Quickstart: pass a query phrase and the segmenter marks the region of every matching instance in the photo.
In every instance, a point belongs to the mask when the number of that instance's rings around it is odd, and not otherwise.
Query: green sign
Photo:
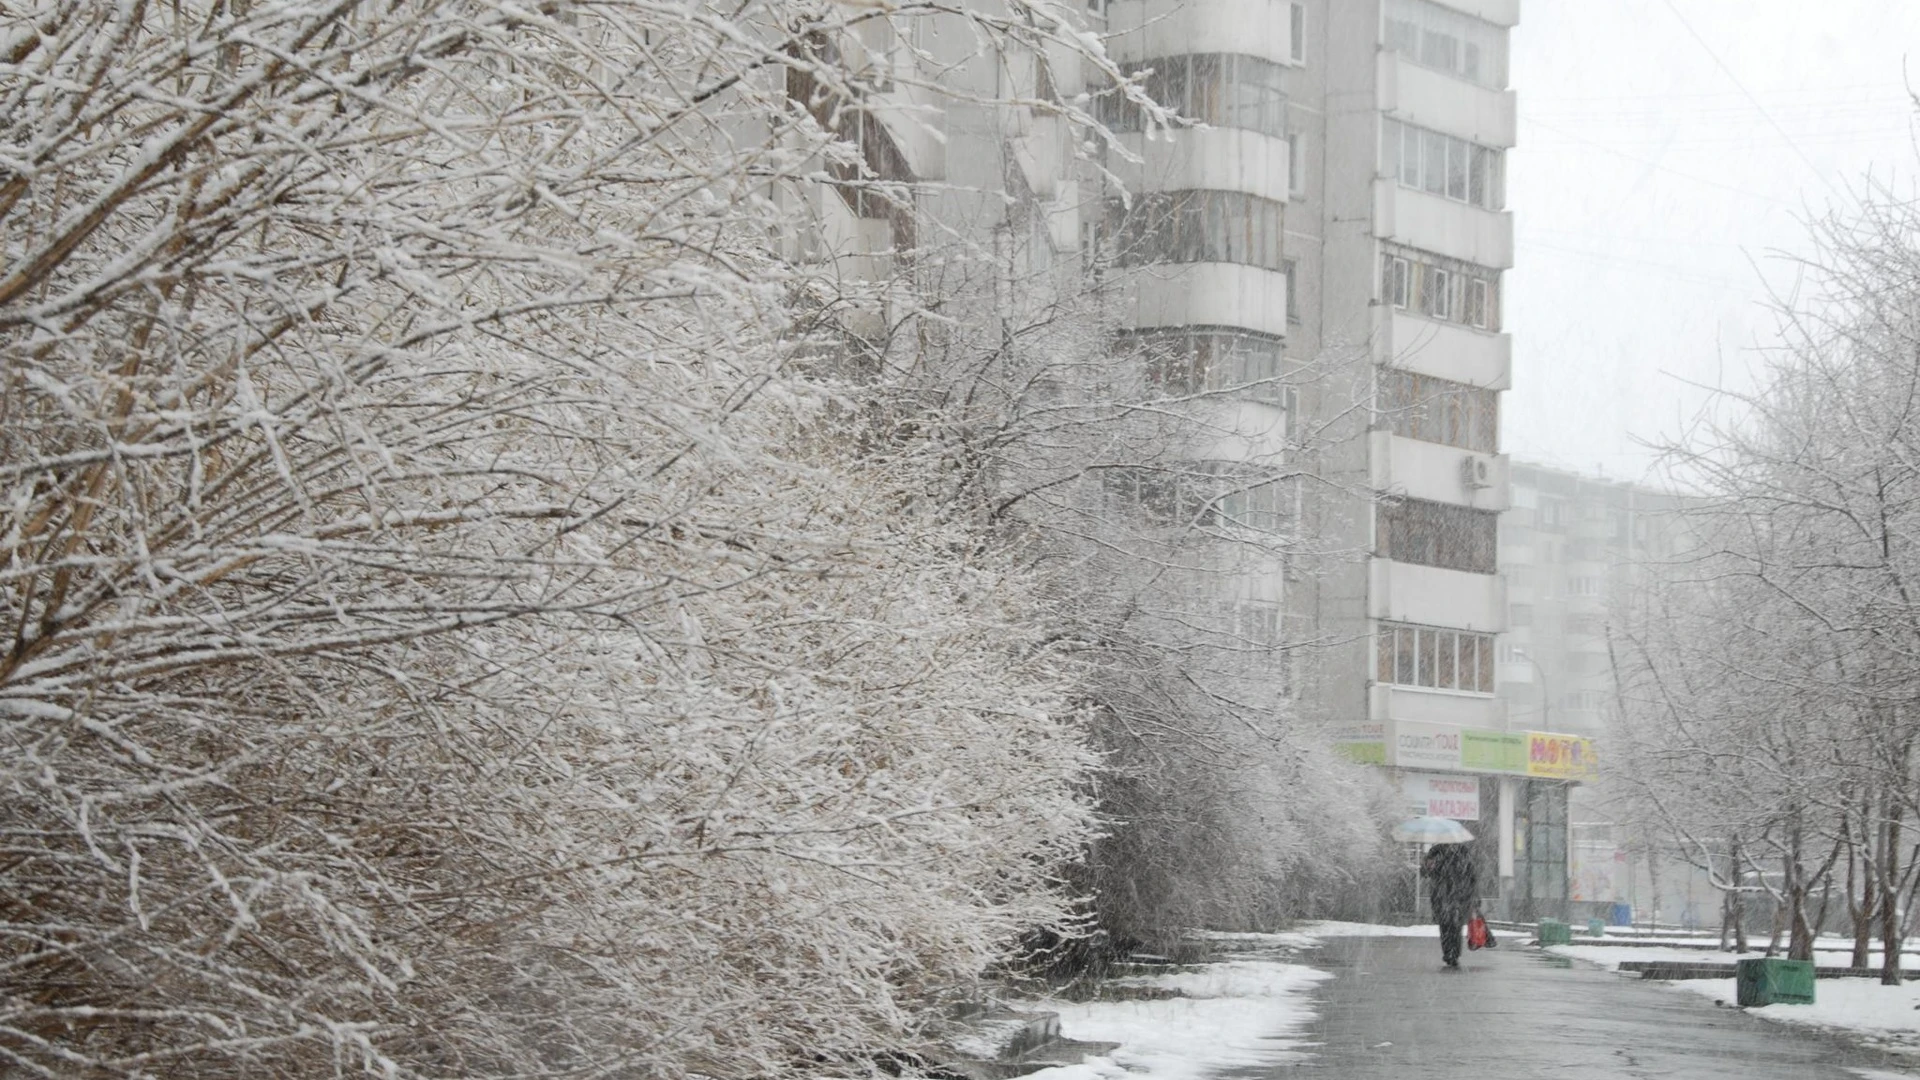
[[[1477,729],[1463,729],[1461,733],[1461,767],[1467,770],[1520,773],[1527,772],[1527,742],[1525,734],[1516,732],[1501,732]]]
[[[1333,743],[1336,752],[1359,764],[1382,765],[1386,764],[1386,747],[1384,742],[1376,741],[1371,742],[1352,741]]]

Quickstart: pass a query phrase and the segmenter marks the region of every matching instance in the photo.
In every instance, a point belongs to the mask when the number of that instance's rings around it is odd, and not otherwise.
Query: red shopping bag
[[[1467,944],[1470,949],[1475,950],[1487,947],[1491,944],[1491,933],[1484,918],[1480,914],[1475,914],[1468,923],[1467,932]]]

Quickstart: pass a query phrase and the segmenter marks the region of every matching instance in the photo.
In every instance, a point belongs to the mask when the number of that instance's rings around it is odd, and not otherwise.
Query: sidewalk
[[[1633,980],[1531,950],[1510,936],[1495,950],[1467,954],[1459,971],[1441,967],[1437,937],[1329,937],[1299,959],[1335,975],[1317,988],[1316,1017],[1302,1032],[1306,1058],[1289,1066],[1237,1074],[1283,1080],[1319,1075],[1342,1080],[1501,1080],[1551,1076],[1557,1080],[1771,1080],[1860,1080],[1863,1075],[1902,1075],[1886,1056],[1848,1046],[1818,1034],[1791,1031],[1672,988]]]

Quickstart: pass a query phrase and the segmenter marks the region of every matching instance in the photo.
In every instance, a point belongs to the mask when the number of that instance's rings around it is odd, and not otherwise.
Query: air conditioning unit
[[[1474,455],[1469,455],[1461,460],[1460,465],[1461,481],[1467,489],[1481,489],[1491,487],[1493,483],[1493,472],[1490,458]]]

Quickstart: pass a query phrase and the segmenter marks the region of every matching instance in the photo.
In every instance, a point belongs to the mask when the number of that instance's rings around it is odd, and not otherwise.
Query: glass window
[[[1409,300],[1410,266],[1406,259],[1389,255],[1386,261],[1387,269],[1384,293],[1387,302],[1397,308],[1407,308]]]
[[[1458,40],[1451,35],[1433,30],[1424,30],[1422,37],[1422,44],[1419,56],[1421,64],[1446,71],[1456,71],[1459,65]]]
[[[1400,182],[1405,186],[1417,188],[1420,186],[1421,165],[1419,129],[1406,125],[1399,125],[1401,136],[1401,153]]]
[[[1428,131],[1421,131],[1421,170],[1423,190],[1436,194],[1445,194],[1445,167],[1449,138],[1439,133]]]
[[[1458,139],[1447,139],[1447,197],[1464,202],[1468,200],[1468,188],[1467,179],[1470,144]]]
[[[1294,63],[1303,64],[1305,60],[1305,43],[1306,33],[1304,4],[1296,2],[1290,5],[1290,58]]]
[[[1399,624],[1381,624],[1376,640],[1375,678],[1382,683],[1486,693],[1493,692],[1492,669],[1495,650],[1491,635],[1436,627],[1418,627]]]
[[[1425,0],[1386,0],[1383,44],[1409,61],[1446,72],[1493,89],[1503,88],[1508,33],[1498,25]]]

